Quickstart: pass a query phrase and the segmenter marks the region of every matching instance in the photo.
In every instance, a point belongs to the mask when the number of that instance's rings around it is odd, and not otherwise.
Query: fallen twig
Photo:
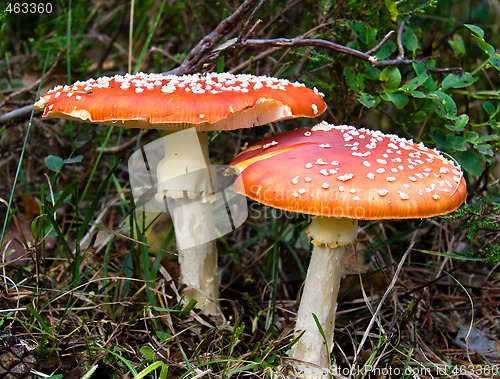
[[[3,124],[7,123],[20,119],[28,119],[33,109],[33,105],[27,105],[22,107],[0,115],[0,125]]]

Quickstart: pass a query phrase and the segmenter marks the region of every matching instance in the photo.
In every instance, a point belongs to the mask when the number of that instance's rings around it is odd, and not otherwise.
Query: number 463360
[[[53,8],[51,3],[43,3],[29,2],[31,3],[26,2],[18,3],[19,2],[12,3],[7,3],[6,11],[7,13],[22,14],[52,13]]]

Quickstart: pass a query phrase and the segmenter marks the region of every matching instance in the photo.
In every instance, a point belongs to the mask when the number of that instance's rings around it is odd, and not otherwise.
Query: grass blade
[[[135,66],[134,71],[133,73],[137,73],[143,60],[155,31],[157,27],[164,9],[165,5],[167,1],[163,0],[163,1],[155,18],[154,22],[150,31],[144,44],[137,62]]]
[[[89,176],[87,183],[84,190],[83,191],[81,197],[81,202],[84,199],[89,188],[97,168],[101,160],[102,156],[104,152],[104,147],[106,147],[113,130],[113,126],[108,127],[108,132],[104,140],[97,158]],[[113,169],[112,172],[114,171]]]
[[[21,167],[26,149],[28,139],[30,132],[35,109],[33,108],[31,112],[25,136],[24,137],[23,143],[12,186],[6,212],[7,216],[9,216],[15,192],[16,185],[21,172]],[[5,232],[9,218],[10,217],[6,217],[3,224],[1,233],[0,238],[0,246],[2,246],[4,241]],[[51,53],[51,49],[49,45],[47,52],[44,63],[41,76],[43,78],[45,74],[47,66],[47,63]],[[35,99],[39,99],[40,89],[42,85],[42,80],[40,80],[37,91]]]
[[[157,361],[145,368],[134,377],[133,379],[139,379],[143,378],[150,373],[154,372],[156,370],[161,367],[160,379],[161,378],[166,378],[166,376],[168,372],[168,367],[165,363],[158,361]]]
[[[81,379],[89,379],[96,370],[97,370],[98,366],[97,364],[96,364],[89,369],[85,375],[83,375]]]
[[[78,234],[78,241],[81,240],[86,232],[92,218],[95,214],[98,205],[101,200],[103,192],[112,176],[119,162],[116,162],[98,189],[91,204],[86,213],[85,217],[80,226]],[[80,202],[83,198],[83,193],[80,200]],[[90,177],[89,180],[90,183]]]

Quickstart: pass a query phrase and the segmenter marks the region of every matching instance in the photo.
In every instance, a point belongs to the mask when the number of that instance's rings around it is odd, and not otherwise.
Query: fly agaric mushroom
[[[197,129],[199,142],[181,138],[165,139],[165,159],[158,165],[157,172],[159,185],[186,172],[195,171],[200,168],[200,159],[193,164],[190,157],[193,143],[201,145],[205,166],[209,163],[206,131],[239,129],[296,117],[315,117],[327,109],[320,92],[306,88],[302,83],[262,76],[222,74],[190,75],[181,76],[138,73],[140,74],[97,78],[53,88],[34,105],[36,109],[43,111],[43,115],[132,128],[150,128],[167,131],[176,131],[192,128]],[[197,300],[197,306],[209,314],[218,314],[217,254],[214,240],[179,252],[179,260],[181,268],[181,282],[188,288],[184,293],[187,298]],[[209,220],[203,219],[209,212],[200,200],[199,212],[192,212],[188,215],[172,214],[177,241],[184,238],[196,239],[203,228],[211,227]],[[209,195],[211,186],[209,182],[198,184],[205,195]],[[182,202],[186,200],[184,195],[176,200],[178,213],[183,211]],[[164,191],[160,188],[160,197],[170,196],[172,192]],[[190,200],[197,195],[189,194]]]
[[[300,129],[273,136],[249,147],[241,153],[229,164],[240,173],[244,187],[235,190],[263,204],[288,211],[315,215],[307,231],[312,240],[313,249],[296,321],[295,337],[303,333],[289,355],[300,363],[296,366],[307,377],[322,377],[330,368],[330,356],[333,346],[334,321],[343,260],[347,247],[354,244],[357,234],[357,219],[425,218],[452,212],[466,200],[466,184],[460,168],[437,151],[397,136],[346,125],[333,126],[323,122],[310,129]],[[322,343],[323,339],[312,314],[315,314],[323,330],[327,347]]]

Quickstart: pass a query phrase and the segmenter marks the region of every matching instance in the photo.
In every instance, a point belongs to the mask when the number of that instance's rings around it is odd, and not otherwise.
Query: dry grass
[[[280,243],[279,281],[273,294],[273,282],[269,275],[269,258],[275,242],[269,235],[243,251],[227,253],[221,245],[221,263],[237,257],[224,271],[221,296],[224,320],[207,318],[193,311],[184,311],[173,276],[178,268],[175,260],[165,259],[154,281],[154,306],[147,294],[148,288],[140,275],[126,276],[123,271],[124,263],[132,250],[131,264],[138,267],[139,244],[103,226],[89,247],[81,267],[82,277],[79,285],[72,290],[67,264],[57,253],[57,248],[45,251],[45,258],[38,269],[44,275],[34,276],[34,261],[27,255],[24,264],[6,262],[2,267],[4,273],[1,300],[3,330],[21,337],[38,349],[42,364],[38,371],[46,374],[63,372],[64,378],[81,377],[92,365],[99,364],[95,377],[133,377],[124,360],[139,370],[158,359],[169,366],[169,378],[179,378],[189,372],[210,377],[264,377],[285,374],[289,363],[285,353],[289,346],[302,278],[290,251]],[[369,223],[364,225],[358,245],[348,261],[338,313],[334,357],[344,375],[348,372],[359,377],[380,377],[392,371],[391,377],[405,377],[397,374],[410,367],[423,374],[451,370],[448,377],[467,377],[473,370],[486,372],[500,363],[497,326],[499,318],[499,279],[494,267],[478,262],[461,261],[423,253],[418,250],[457,251],[466,240],[459,221],[445,223],[437,219],[430,221]],[[226,243],[237,246],[248,240],[250,231],[244,228],[227,237]],[[115,204],[110,204],[100,224],[112,226]],[[276,295],[274,323],[269,325],[270,301]],[[256,219],[249,222],[268,229],[268,220]],[[298,247],[296,253],[306,262],[307,251]],[[461,376],[455,376],[456,370],[468,370]],[[158,257],[153,255],[149,258],[152,266]],[[413,246],[409,254],[402,254],[408,246]],[[491,343],[491,352],[485,349],[485,342]],[[464,339],[469,334],[468,345]]]

